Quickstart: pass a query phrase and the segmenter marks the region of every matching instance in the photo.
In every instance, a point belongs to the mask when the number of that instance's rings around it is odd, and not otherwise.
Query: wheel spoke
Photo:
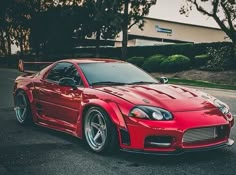
[[[98,121],[100,126],[103,125],[103,122],[101,117],[98,113],[97,118],[98,116]]]
[[[99,130],[100,127],[98,126],[100,125],[94,122],[91,122],[91,126],[96,129]]]
[[[101,136],[101,131],[99,130],[96,134],[94,138],[93,138],[96,143],[97,139]]]
[[[106,135],[104,131],[102,131],[101,134],[102,143],[104,143],[106,139]]]
[[[106,125],[101,125],[100,128],[101,131],[105,131],[106,129]]]

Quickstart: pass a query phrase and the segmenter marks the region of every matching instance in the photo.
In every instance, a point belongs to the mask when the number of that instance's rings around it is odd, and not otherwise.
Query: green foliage
[[[168,56],[178,54],[184,55],[190,58],[194,58],[196,54],[197,55],[207,54],[207,49],[208,47],[212,47],[217,49],[221,47],[226,46],[232,48],[233,48],[233,44],[229,42],[217,42],[215,43],[211,43],[187,44],[174,44],[168,45],[148,46],[141,46],[129,47],[128,50],[129,55],[128,53],[129,58],[137,56],[139,57],[143,57],[147,58],[153,55],[159,54]],[[108,47],[110,48],[101,48],[101,56],[118,57],[122,56],[121,55],[121,51],[120,47],[112,48]],[[95,48],[81,48],[73,50],[76,52],[83,53],[83,52],[88,53],[94,53],[95,55]]]
[[[231,69],[235,65],[235,61],[232,56],[234,51],[233,52],[233,48],[225,46],[224,46],[217,49],[212,47],[209,47],[207,48],[208,52],[207,52],[210,58],[210,59],[207,63],[207,65],[203,67],[204,70],[217,71],[221,71]]]
[[[144,23],[144,19],[143,17],[149,14],[149,10],[151,6],[156,4],[156,0],[147,1],[145,0],[131,0],[130,3],[130,5],[128,13],[128,28],[130,29],[133,25],[137,25],[140,29],[143,29]],[[119,0],[123,3],[127,3],[127,1],[121,0]],[[121,13],[123,13],[122,10]]]
[[[208,50],[207,49],[208,47],[212,47],[217,49],[224,46],[231,47],[233,47],[233,44],[229,42],[216,42],[212,43],[200,43],[196,44],[190,43],[172,44],[168,45],[146,46],[129,47],[128,49],[129,57],[138,56],[149,57],[156,54],[160,54],[170,56],[170,55],[179,54],[184,55],[190,58],[194,58],[197,55],[206,54]]]
[[[4,55],[11,55],[11,44],[15,44],[20,47],[22,51],[25,45],[23,45],[27,42],[27,38],[26,36],[28,32],[29,24],[29,15],[32,11],[30,7],[31,7],[30,3],[27,1],[7,0],[3,0],[1,1],[0,10],[0,52]]]
[[[104,1],[98,0],[97,1],[91,0],[84,0],[83,3],[83,7],[89,11],[89,15],[90,19],[89,20],[89,24],[88,24],[93,31],[92,32],[97,34],[95,35],[100,34],[99,38],[100,40],[100,36],[104,39],[114,39],[121,29],[121,25],[122,21],[123,21],[122,16],[119,12],[120,8],[119,3],[119,1],[109,0]]]
[[[84,40],[86,35],[92,34],[91,30],[87,24],[89,20],[89,12],[84,8],[77,6],[59,6],[55,7],[50,7],[45,11],[37,13],[34,15],[31,21],[31,28],[30,43],[33,50],[37,52],[41,51],[46,54],[51,53],[66,53],[72,49],[73,45],[73,40],[72,36],[80,41]],[[75,34],[74,33],[75,29],[80,29]]]
[[[162,72],[176,72],[186,70],[190,68],[190,65],[191,63],[189,58],[183,55],[173,55],[171,56],[170,56],[166,59],[160,64],[160,68]]]
[[[143,65],[143,69],[144,69],[149,72],[156,72],[160,71],[160,65],[167,57],[163,55],[154,55],[146,59]]]
[[[132,57],[127,60],[128,62],[133,64],[139,67],[142,67],[143,63],[144,63],[145,59],[144,57]]]
[[[206,64],[209,60],[210,59],[209,55],[205,54],[201,54],[203,55],[198,55],[194,57],[194,67],[200,67],[206,65]]]

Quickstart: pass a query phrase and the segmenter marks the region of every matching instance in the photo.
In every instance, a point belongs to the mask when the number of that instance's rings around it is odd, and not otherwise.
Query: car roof
[[[106,63],[113,62],[125,62],[121,60],[110,59],[104,58],[78,58],[76,59],[68,59],[60,60],[60,62],[66,61],[69,62],[78,63],[76,64],[85,63],[93,63],[102,62]]]

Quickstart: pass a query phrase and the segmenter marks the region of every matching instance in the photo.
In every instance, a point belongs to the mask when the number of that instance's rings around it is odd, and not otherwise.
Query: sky
[[[205,26],[215,27],[219,28],[215,21],[209,17],[205,15],[203,15],[194,8],[193,9],[190,13],[188,18],[184,15],[181,15],[179,12],[180,7],[185,4],[185,0],[157,0],[157,1],[156,5],[152,6],[149,13],[148,17],[154,18],[167,20],[185,23],[195,24]]]

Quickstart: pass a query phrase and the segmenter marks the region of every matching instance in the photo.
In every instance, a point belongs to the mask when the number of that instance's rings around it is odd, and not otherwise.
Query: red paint
[[[90,87],[86,79],[77,63],[108,62],[121,62],[117,60],[103,59],[73,59],[69,60],[64,60],[75,65],[83,81],[84,87],[79,87],[77,91],[67,87],[62,87],[55,83],[47,81],[45,78],[49,71],[57,62],[44,69],[38,74],[34,75],[30,74],[25,74],[17,78],[15,82],[14,93],[20,89],[25,91],[30,101],[34,122],[42,126],[68,133],[78,137],[82,138],[83,111],[88,105],[99,106],[105,110],[111,118],[111,120],[117,127],[117,132],[121,128],[127,130],[130,136],[131,144],[127,146],[120,143],[120,148],[137,149],[137,150],[166,152],[184,148],[199,148],[209,146],[213,146],[227,141],[230,134],[230,129],[233,125],[234,121],[230,116],[224,116],[212,103],[201,98],[201,92],[179,86],[158,84],[153,85],[137,85],[115,86]],[[183,134],[187,129],[224,125],[229,128],[225,137],[218,140],[215,140],[192,144],[182,144]],[[165,109],[172,113],[174,119],[171,121],[155,121],[128,117],[130,110],[136,105],[145,105],[154,106]],[[173,136],[173,142],[169,148],[144,148],[144,141],[147,136],[164,136]]]

